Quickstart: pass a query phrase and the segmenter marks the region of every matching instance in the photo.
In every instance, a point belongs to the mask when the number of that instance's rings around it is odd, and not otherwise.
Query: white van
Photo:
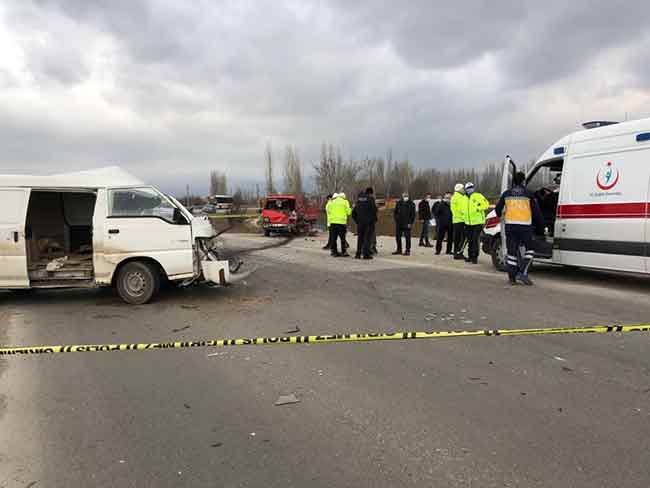
[[[195,217],[178,202],[117,167],[51,176],[0,175],[0,288],[9,289],[114,286],[123,300],[133,304],[144,304],[156,296],[162,280],[187,285],[195,282],[206,281],[225,285],[229,278],[228,262],[219,260],[212,246],[215,233],[207,217]]]
[[[527,187],[534,192],[544,217],[544,235],[535,235],[535,261],[574,266],[639,273],[650,273],[650,118],[622,123],[594,122],[584,124],[585,130],[575,132],[561,139],[547,149],[526,175]],[[482,238],[483,250],[492,256],[494,266],[504,271],[502,224],[493,211],[488,216]],[[512,174],[517,169],[515,163],[507,157],[504,168],[503,190],[509,188]]]

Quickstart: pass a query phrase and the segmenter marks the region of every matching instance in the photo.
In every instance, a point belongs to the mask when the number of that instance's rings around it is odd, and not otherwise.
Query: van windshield
[[[295,206],[296,202],[292,199],[268,199],[266,202],[265,209],[270,210],[278,210],[285,211],[289,210],[290,211],[295,210]]]

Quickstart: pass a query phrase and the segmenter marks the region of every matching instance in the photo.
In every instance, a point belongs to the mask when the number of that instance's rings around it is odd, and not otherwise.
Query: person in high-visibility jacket
[[[352,212],[351,206],[344,193],[333,194],[333,197],[326,207],[330,227],[333,237],[331,244],[331,254],[336,257],[341,256],[346,257],[350,255],[347,252],[346,239],[347,225],[348,219]],[[341,242],[341,253],[338,252],[338,247],[337,242],[339,238]]]
[[[468,199],[465,193],[464,186],[461,182],[455,185],[454,194],[451,199],[450,205],[452,213],[452,228],[454,244],[454,259],[464,260],[463,254],[465,242],[465,223],[467,219]]]
[[[533,283],[528,276],[528,270],[534,258],[533,240],[535,227],[542,228],[544,220],[535,197],[526,187],[526,177],[524,173],[518,171],[513,177],[513,186],[502,194],[495,208],[496,215],[504,221],[507,253],[506,259],[510,284],[515,286],[519,280],[526,285],[532,285]],[[525,250],[524,256],[519,255],[522,244]]]
[[[326,225],[328,232],[328,241],[325,246],[321,249],[328,250],[331,248],[332,236],[332,232],[330,228],[328,206],[333,196],[333,194],[328,194],[326,197],[325,214],[326,212]]]
[[[466,239],[468,244],[468,257],[467,261],[474,264],[478,264],[480,234],[485,224],[485,216],[486,212],[489,207],[489,202],[482,194],[476,191],[473,183],[469,182],[465,184],[465,194],[467,198],[467,210],[465,226]]]

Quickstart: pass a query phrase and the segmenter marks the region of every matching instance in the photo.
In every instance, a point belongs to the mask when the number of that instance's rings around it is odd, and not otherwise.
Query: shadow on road
[[[597,270],[576,267],[548,265],[535,263],[534,268],[531,272],[531,276],[537,276],[549,279],[560,279],[566,284],[572,284],[614,287],[619,290],[624,291],[646,292],[650,293],[650,277],[631,273]]]

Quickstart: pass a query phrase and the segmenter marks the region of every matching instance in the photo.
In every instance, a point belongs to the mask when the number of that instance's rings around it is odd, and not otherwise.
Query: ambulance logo
[[[608,161],[599,171],[597,175],[596,183],[599,189],[604,190],[610,190],[615,187],[619,180],[620,175],[618,170],[611,161]]]

